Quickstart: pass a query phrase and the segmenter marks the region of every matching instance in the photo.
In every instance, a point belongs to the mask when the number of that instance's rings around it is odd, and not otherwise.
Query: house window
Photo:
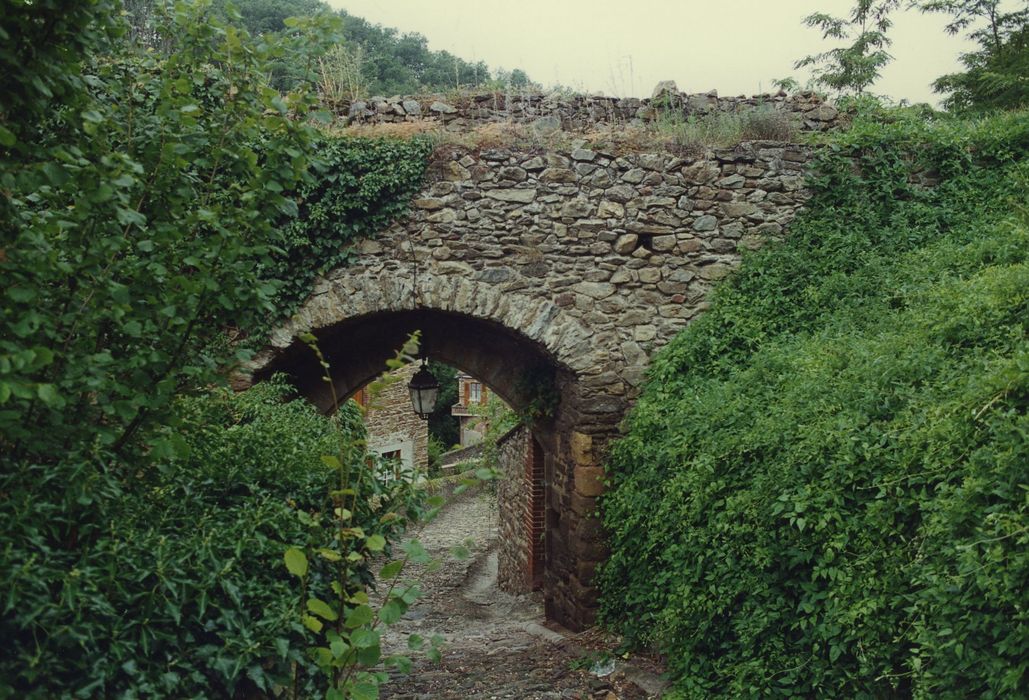
[[[477,382],[472,382],[470,385],[470,394],[469,398],[471,404],[477,404],[481,402],[481,384]]]
[[[384,452],[381,456],[385,461],[394,461],[392,460],[401,461],[402,459],[402,451],[398,449],[398,450]]]

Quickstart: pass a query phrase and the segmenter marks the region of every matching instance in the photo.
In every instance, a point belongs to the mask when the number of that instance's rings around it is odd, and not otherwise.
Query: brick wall
[[[519,427],[508,433],[499,443],[501,477],[498,484],[500,539],[498,580],[501,590],[512,593],[521,593],[538,589],[542,586],[544,569],[544,482],[542,449],[526,427]]]

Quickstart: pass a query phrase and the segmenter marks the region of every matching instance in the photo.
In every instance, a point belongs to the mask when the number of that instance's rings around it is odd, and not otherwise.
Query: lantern
[[[412,403],[414,410],[423,420],[427,420],[434,409],[439,391],[439,384],[435,377],[428,369],[423,358],[421,367],[411,380],[408,386]]]

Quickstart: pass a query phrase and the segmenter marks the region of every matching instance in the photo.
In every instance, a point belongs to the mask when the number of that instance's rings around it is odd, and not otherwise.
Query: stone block
[[[604,493],[605,489],[604,480],[605,476],[602,468],[595,466],[587,466],[577,465],[574,469],[575,491],[582,496],[594,498],[599,496]]]
[[[656,236],[651,239],[651,244],[654,251],[663,252],[671,251],[675,249],[677,241],[675,235],[664,235],[660,236]]]
[[[489,198],[505,202],[516,203],[528,203],[534,201],[538,190],[526,188],[525,189],[511,188],[499,188],[485,191],[485,196]]]
[[[757,205],[749,202],[726,202],[721,204],[721,208],[726,217],[733,218],[749,216],[758,211]]]
[[[621,255],[626,255],[630,254],[635,250],[639,240],[639,236],[636,234],[623,234],[616,240],[613,247],[615,252]]]
[[[594,299],[603,299],[610,296],[615,293],[616,289],[614,285],[610,283],[600,282],[582,282],[574,285],[573,290],[578,293]]]
[[[576,465],[592,465],[594,461],[592,451],[592,437],[586,434],[576,431],[572,431],[569,438],[569,448],[571,452],[572,458]]]
[[[718,227],[718,221],[716,217],[711,215],[703,215],[694,221],[693,226],[693,230],[700,232],[711,231]]]
[[[425,197],[423,198],[419,198],[412,200],[412,205],[414,208],[426,210],[434,210],[441,209],[445,204],[443,199],[432,197]]]
[[[602,218],[621,218],[625,216],[625,207],[620,203],[609,200],[604,200],[599,204],[597,215]]]
[[[548,167],[539,174],[539,181],[545,183],[573,183],[577,181],[578,175],[572,170],[567,168],[553,167]]]

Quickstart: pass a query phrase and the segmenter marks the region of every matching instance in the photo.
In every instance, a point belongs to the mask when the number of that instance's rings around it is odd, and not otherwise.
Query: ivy
[[[313,145],[319,156],[314,176],[300,187],[296,194],[300,215],[284,221],[279,234],[278,247],[271,264],[262,273],[279,284],[276,302],[279,316],[293,312],[307,296],[316,277],[344,264],[353,256],[353,243],[385,230],[406,211],[410,200],[422,184],[432,147],[431,141],[425,137],[408,140],[320,136]]]
[[[812,185],[814,195],[784,243],[748,256],[738,274],[717,290],[711,309],[656,356],[648,383],[608,464],[613,484],[603,503],[612,553],[601,574],[603,619],[637,643],[658,645],[665,653],[676,684],[670,697],[1013,697],[1027,693],[1029,646],[1024,582],[1029,574],[1029,513],[1025,496],[1029,458],[1029,295],[1029,167],[1029,120],[1017,113],[973,123],[893,110],[859,122],[825,144]],[[937,180],[929,188],[914,173]]]

